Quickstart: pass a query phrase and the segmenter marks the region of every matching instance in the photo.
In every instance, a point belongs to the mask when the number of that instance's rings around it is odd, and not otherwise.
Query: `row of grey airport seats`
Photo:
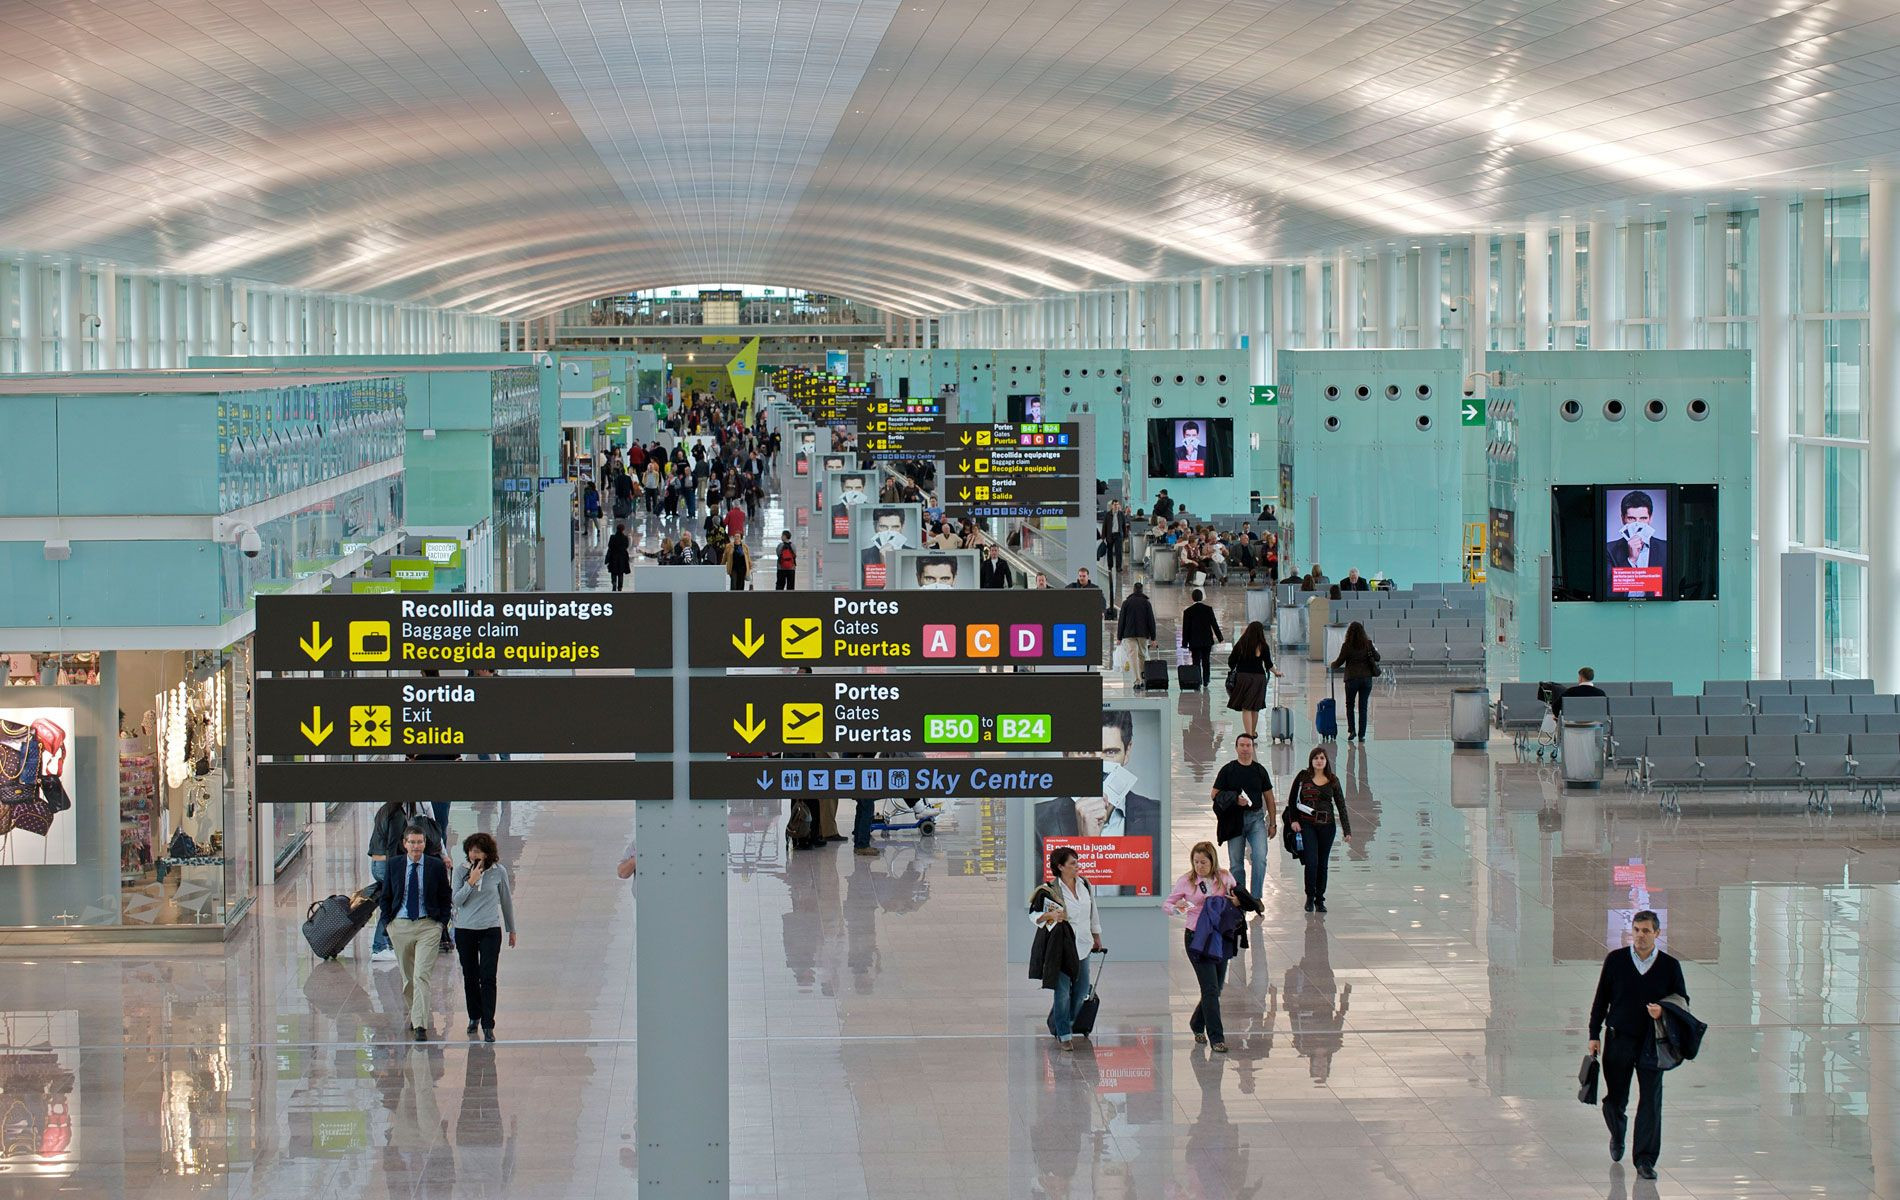
[[[1657,795],[1663,808],[1680,811],[1680,795],[1686,790],[1735,789],[1782,791],[1805,788],[1810,809],[1828,810],[1835,791],[1860,792],[1863,806],[1885,810],[1884,791],[1900,785],[1900,731],[1841,734],[1811,733],[1779,734],[1768,733],[1646,737],[1635,775],[1643,789]]]
[[[1766,694],[1754,697],[1740,695],[1593,697],[1568,697],[1563,701],[1562,714],[1567,720],[1591,720],[1635,716],[1668,716],[1787,715],[1813,717],[1859,713],[1887,714],[1896,712],[1900,699],[1891,694]]]
[[[1808,695],[1823,694],[1844,695],[1867,694],[1874,692],[1874,681],[1869,678],[1830,678],[1820,679],[1715,680],[1704,682],[1703,695],[1745,695],[1749,697],[1772,695]]]
[[[1886,713],[1827,715],[1811,719],[1801,714],[1733,714],[1611,717],[1608,723],[1609,759],[1612,765],[1632,770],[1643,758],[1652,739],[1710,736],[1798,736],[1812,734],[1846,737],[1857,733],[1900,734],[1900,713],[1890,709]]]

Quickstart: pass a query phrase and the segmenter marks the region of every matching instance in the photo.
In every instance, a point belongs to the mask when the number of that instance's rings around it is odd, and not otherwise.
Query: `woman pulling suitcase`
[[[1326,913],[1325,898],[1336,817],[1337,825],[1347,842],[1351,842],[1350,821],[1338,778],[1330,771],[1330,755],[1324,747],[1315,747],[1309,754],[1309,766],[1296,776],[1291,788],[1286,815],[1287,846],[1303,861],[1305,869],[1306,912]]]
[[[1078,852],[1065,845],[1050,852],[1048,864],[1052,878],[1037,887],[1029,905],[1036,932],[1030,953],[1029,974],[1054,992],[1047,1026],[1065,1051],[1073,1051],[1074,1024],[1089,996],[1089,954],[1103,950],[1100,920],[1090,884],[1080,876]],[[1085,931],[1092,945],[1088,951],[1081,949]]]

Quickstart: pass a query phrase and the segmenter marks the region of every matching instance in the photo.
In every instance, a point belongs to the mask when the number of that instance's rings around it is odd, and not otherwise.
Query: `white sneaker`
[[[395,962],[396,956],[392,948],[386,948],[372,953],[371,958],[372,962],[380,963]]]

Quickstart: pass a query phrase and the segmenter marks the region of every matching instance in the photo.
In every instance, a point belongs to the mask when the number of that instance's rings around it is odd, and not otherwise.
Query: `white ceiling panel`
[[[525,316],[630,287],[738,279],[840,291],[904,312],[933,311],[1319,253],[1407,235],[1444,235],[1637,200],[1719,200],[1747,190],[1864,180],[1853,168],[1900,168],[1900,16],[1889,0],[795,0],[9,0],[0,14],[0,247]]]

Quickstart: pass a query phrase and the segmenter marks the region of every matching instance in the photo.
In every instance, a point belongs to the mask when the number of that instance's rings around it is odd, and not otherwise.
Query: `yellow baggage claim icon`
[[[388,662],[391,658],[392,635],[391,624],[388,620],[358,620],[349,622],[349,658],[356,662]]]

